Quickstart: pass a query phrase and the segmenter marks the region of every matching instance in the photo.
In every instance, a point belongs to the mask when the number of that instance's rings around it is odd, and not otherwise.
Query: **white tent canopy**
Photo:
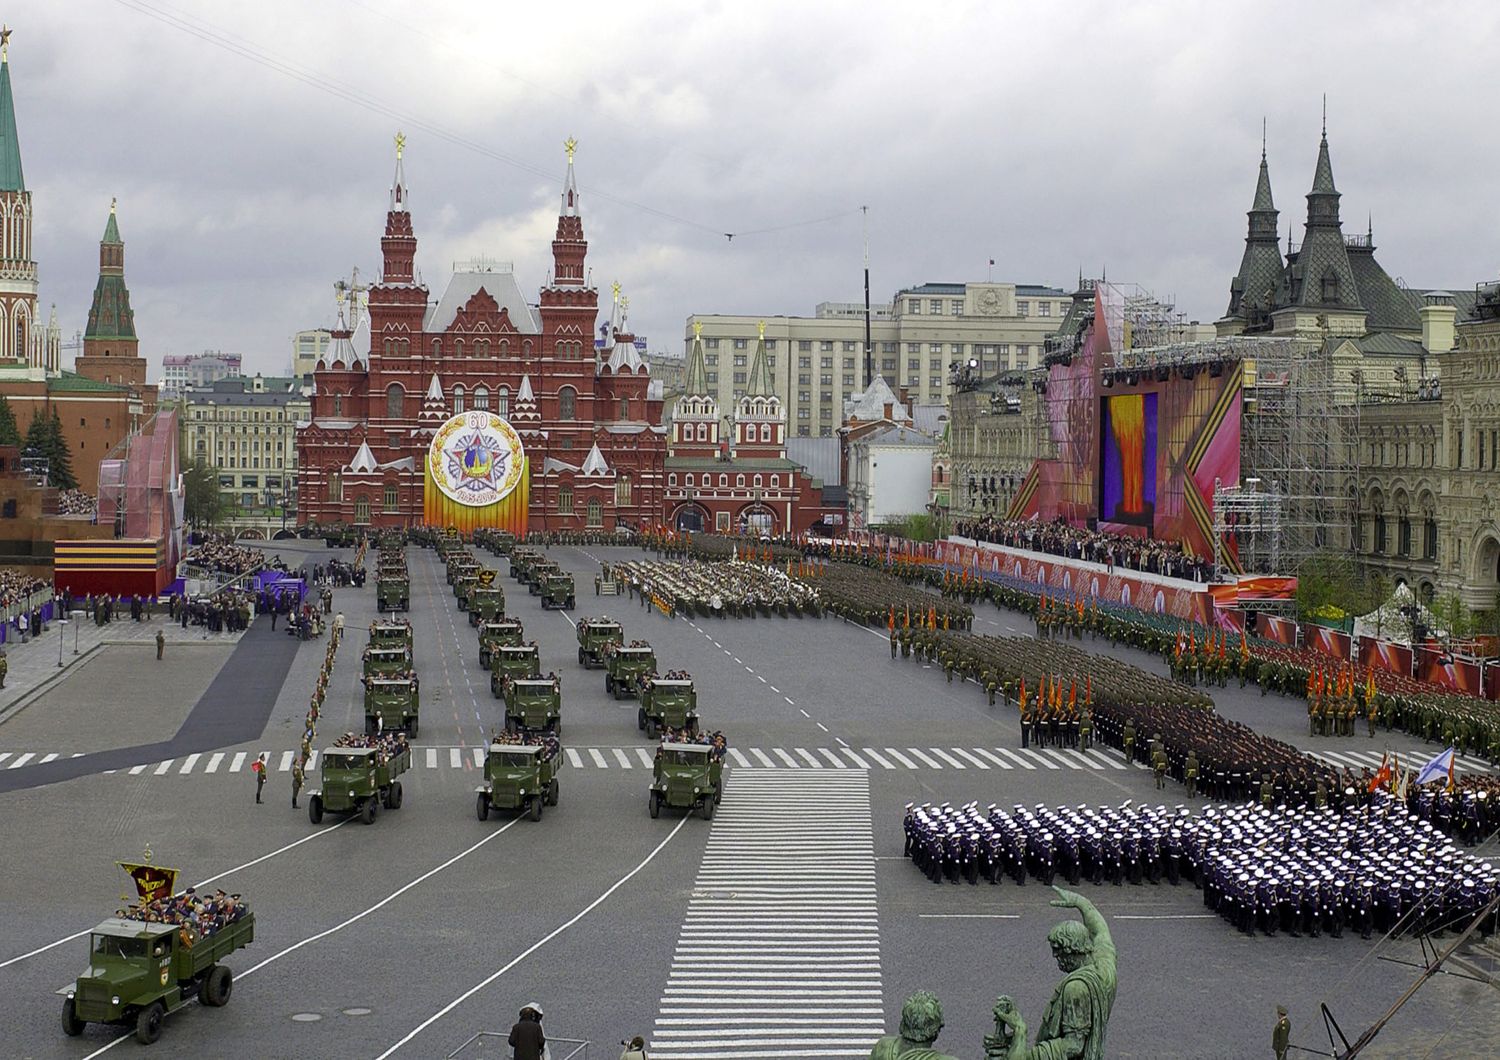
[[[1398,585],[1390,597],[1371,612],[1355,619],[1353,631],[1355,639],[1368,636],[1392,643],[1412,645],[1412,624],[1410,608],[1414,605],[1429,636],[1445,637],[1446,631],[1441,628],[1432,612],[1418,601],[1408,585],[1404,583]]]

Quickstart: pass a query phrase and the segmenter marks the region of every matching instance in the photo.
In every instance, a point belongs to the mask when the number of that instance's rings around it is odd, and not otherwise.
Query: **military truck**
[[[457,610],[466,613],[470,610],[470,602],[478,586],[478,568],[470,570],[464,570],[460,572],[454,583],[454,592]]]
[[[491,653],[491,672],[490,685],[492,694],[496,699],[504,698],[504,683],[509,678],[517,679],[536,678],[540,676],[538,647],[534,644],[524,645],[499,645]]]
[[[362,658],[363,675],[366,677],[395,675],[410,670],[412,665],[411,653],[405,646],[393,647],[377,647],[371,646],[366,648]]]
[[[611,644],[623,643],[623,629],[619,623],[606,617],[598,618],[586,618],[579,622],[576,629],[576,635],[578,642],[578,661],[585,669],[600,668],[604,667],[607,650]]]
[[[330,548],[343,547],[353,547],[357,542],[357,536],[353,527],[345,525],[332,525],[323,528],[323,535],[326,547]]]
[[[410,580],[404,573],[398,577],[382,573],[377,576],[377,611],[382,613],[388,611],[409,611]]]
[[[711,819],[715,808],[722,798],[722,758],[716,748],[709,744],[664,742],[660,746],[653,762],[653,778],[649,796],[649,812],[653,819],[658,817],[662,806],[691,810],[696,809],[704,819]]]
[[[617,644],[607,653],[605,660],[606,666],[605,691],[617,700],[638,694],[641,684],[648,675],[656,671],[657,665],[654,650],[644,642],[637,642],[628,646]]]
[[[160,1038],[164,1018],[197,998],[205,1007],[221,1007],[229,1001],[233,980],[231,970],[218,962],[254,940],[254,914],[247,907],[236,917],[203,936],[187,925],[111,917],[91,930],[89,965],[72,986],[63,988],[62,1030],[70,1037],[79,1036],[90,1022],[133,1028],[137,1041],[150,1045]]]
[[[529,594],[535,596],[540,595],[548,577],[562,572],[559,564],[549,559],[540,559],[530,565],[524,582],[527,586]]]
[[[485,528],[477,530],[474,535],[474,544],[478,547],[484,547],[489,549],[492,555],[499,556],[509,555],[515,547],[517,542],[514,534],[508,531]]]
[[[647,678],[639,691],[638,728],[645,731],[650,739],[656,739],[659,728],[668,727],[677,730],[697,730],[699,717],[696,707],[696,692],[692,678]]]
[[[558,683],[549,678],[515,678],[505,683],[504,688],[506,730],[512,732],[545,730],[557,735],[561,732],[560,715],[561,694]]]
[[[562,572],[548,574],[540,592],[543,609],[551,608],[569,610],[575,608],[575,594],[574,579],[571,574]]]
[[[521,645],[524,641],[524,629],[518,620],[501,618],[491,621],[481,622],[478,629],[481,666],[485,669],[491,669],[495,649],[503,645]]]
[[[413,644],[412,627],[408,622],[399,620],[393,621],[375,621],[369,628],[369,646],[373,648],[405,648],[410,650]]]
[[[465,551],[451,553],[446,562],[446,580],[451,585],[456,584],[460,576],[471,573],[476,574],[480,566],[477,560],[471,554]]]
[[[320,824],[325,812],[357,814],[366,825],[373,823],[380,808],[399,809],[404,801],[403,787],[397,777],[408,770],[411,764],[411,751],[404,738],[398,735],[384,738],[380,747],[333,746],[324,751],[320,758],[322,788],[309,790],[308,813],[312,824]]]
[[[512,552],[510,559],[510,572],[512,577],[522,584],[526,583],[531,565],[541,560],[542,554],[533,549],[517,547]]]
[[[470,597],[468,606],[470,625],[477,627],[483,622],[503,617],[505,606],[504,589],[498,585],[485,586],[480,583],[473,591]]]
[[[402,729],[410,736],[415,736],[419,729],[419,683],[417,678],[401,676],[370,676],[365,679],[364,709],[366,734]]]
[[[544,805],[557,805],[559,796],[558,774],[563,761],[559,742],[554,739],[547,739],[539,743],[511,744],[495,742],[489,745],[484,766],[484,781],[476,790],[476,811],[479,821],[486,821],[492,809],[521,809],[534,821],[541,820]]]

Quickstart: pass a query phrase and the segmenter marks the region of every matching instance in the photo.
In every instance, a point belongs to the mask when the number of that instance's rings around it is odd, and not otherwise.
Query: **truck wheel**
[[[559,798],[559,782],[554,778],[549,785],[547,793],[547,803],[552,806],[557,806]]]
[[[383,601],[377,600],[377,611],[383,613],[385,609],[385,605]]]
[[[638,729],[642,731],[646,729],[647,722],[644,708],[640,708],[638,711]]]
[[[160,1038],[164,1013],[164,1005],[160,1002],[155,1002],[138,1013],[135,1032],[136,1039],[143,1044],[153,1044]]]
[[[660,804],[661,800],[658,792],[653,791],[650,795],[649,802],[649,814],[652,819],[658,819],[660,812]]]
[[[656,739],[658,734],[658,727],[656,721],[651,718],[647,718],[645,722],[645,727],[648,739]]]
[[[61,1018],[62,1029],[68,1037],[77,1037],[82,1033],[86,1026],[85,1022],[76,1016],[76,1008],[74,999],[68,997],[64,1003]]]
[[[584,650],[580,645],[577,655],[579,664],[585,666],[586,669],[587,667]]]
[[[361,821],[366,825],[373,824],[376,818],[377,810],[377,803],[374,797],[365,799],[359,810]]]
[[[542,819],[543,811],[543,806],[545,799],[544,795],[537,795],[531,799],[528,807],[530,819],[534,822],[538,822]]]
[[[404,790],[401,782],[397,781],[393,784],[392,797],[392,809],[400,809],[404,800]]]
[[[320,795],[312,795],[309,800],[308,809],[310,822],[316,825],[321,823],[324,811],[323,802]]]
[[[478,820],[483,821],[487,820],[489,813],[489,801],[487,795],[481,792],[477,795],[476,806],[476,813]]]
[[[713,801],[716,806],[722,802],[723,790],[722,785],[715,787]]]
[[[232,973],[228,967],[216,965],[211,968],[205,981],[200,996],[201,1002],[210,1007],[222,1007],[228,1002],[232,989]]]
[[[571,596],[567,598],[566,609],[568,610],[573,610],[576,605],[575,597]]]
[[[409,737],[414,737],[418,734],[419,728],[419,722],[417,718],[413,717],[409,721],[407,729]]]
[[[614,695],[615,691],[615,683],[612,675],[606,675],[605,682],[605,689],[608,694]]]
[[[372,719],[367,717],[365,721],[365,736],[371,736],[375,735],[376,729],[376,722]]]
[[[704,820],[711,820],[714,814],[715,803],[713,797],[709,796],[703,798],[700,804],[700,813]]]

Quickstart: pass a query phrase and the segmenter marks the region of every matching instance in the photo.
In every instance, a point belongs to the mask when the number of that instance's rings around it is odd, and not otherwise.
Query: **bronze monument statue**
[[[1060,922],[1047,935],[1059,967],[1066,973],[1046,1007],[1033,1045],[1027,1046],[1027,1025],[1009,997],[998,998],[994,1010],[997,1030],[984,1041],[987,1060],[1099,1060],[1103,1059],[1107,1024],[1117,991],[1116,950],[1105,920],[1089,900],[1074,892],[1054,887],[1058,895],[1052,906],[1079,909],[1083,922]]]
[[[957,1060],[947,1054],[941,1053],[932,1047],[943,1026],[941,1007],[936,997],[924,990],[910,996],[903,1005],[899,1034],[881,1038],[870,1053],[870,1060]]]

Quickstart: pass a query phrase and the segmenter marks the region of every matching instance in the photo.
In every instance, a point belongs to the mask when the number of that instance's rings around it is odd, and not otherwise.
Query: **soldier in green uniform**
[[[1187,793],[1190,798],[1195,797],[1197,792],[1197,784],[1200,766],[1195,751],[1190,749],[1184,766],[1184,778],[1187,789]]]
[[[298,759],[294,762],[292,772],[292,808],[298,808],[298,798],[304,785],[305,775],[302,760]]]
[[[8,658],[4,649],[0,647],[0,689],[4,688],[5,679],[8,673]]]
[[[1161,790],[1165,788],[1165,781],[1168,765],[1167,756],[1159,741],[1153,741],[1152,763],[1156,789]]]
[[[1086,707],[1081,718],[1079,728],[1079,739],[1081,750],[1086,752],[1091,748],[1093,728],[1093,716],[1091,708]]]
[[[1282,1005],[1277,1005],[1277,1012],[1278,1019],[1273,1030],[1272,1044],[1275,1060],[1286,1060],[1289,1050],[1291,1027],[1286,1008]]]
[[[1263,774],[1260,789],[1260,797],[1263,807],[1269,808],[1273,805],[1275,798],[1275,788],[1270,774]]]
[[[1125,758],[1127,762],[1133,761],[1135,743],[1136,741],[1136,731],[1133,719],[1127,721],[1123,734],[1123,750]]]

